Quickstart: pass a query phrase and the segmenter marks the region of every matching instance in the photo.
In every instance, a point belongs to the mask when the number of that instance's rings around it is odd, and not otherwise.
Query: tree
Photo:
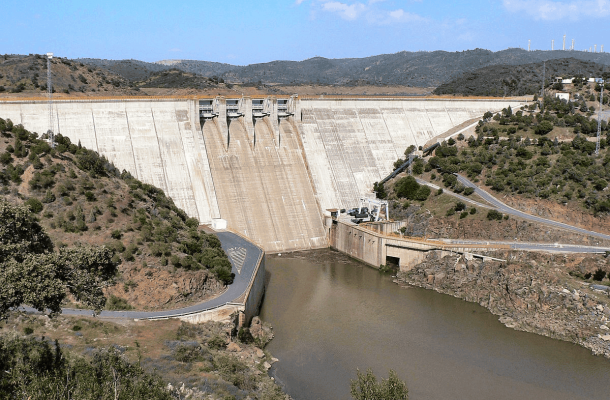
[[[0,320],[6,318],[10,310],[25,304],[33,307],[42,312],[49,310],[54,314],[61,312],[61,303],[69,293],[85,305],[99,311],[104,307],[105,299],[102,289],[112,280],[117,270],[117,264],[112,261],[113,251],[105,247],[96,248],[87,246],[61,249],[55,253],[51,240],[26,207],[12,205],[4,200],[0,200],[0,218],[3,222],[0,226]]]
[[[553,124],[549,121],[545,120],[536,126],[534,130],[536,134],[541,135],[545,135],[553,130]]]
[[[357,369],[357,380],[351,380],[350,387],[350,391],[353,398],[357,400],[408,400],[408,390],[405,382],[399,379],[395,371],[390,370],[388,379],[382,379],[381,382],[377,382],[377,379],[370,368],[364,374]]]

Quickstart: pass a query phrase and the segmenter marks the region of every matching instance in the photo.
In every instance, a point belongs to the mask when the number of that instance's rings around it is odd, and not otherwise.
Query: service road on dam
[[[221,307],[238,299],[245,293],[249,286],[257,267],[259,258],[263,255],[263,250],[247,240],[238,235],[228,231],[215,232],[221,242],[222,247],[229,256],[232,266],[232,273],[236,274],[233,283],[219,296],[204,302],[187,307],[177,309],[160,311],[102,311],[98,317],[107,318],[148,319],[155,319],[176,318],[199,313]],[[76,309],[64,308],[61,313],[65,315],[74,315],[91,316],[93,311],[85,309]],[[36,311],[29,307],[23,307],[27,311]]]

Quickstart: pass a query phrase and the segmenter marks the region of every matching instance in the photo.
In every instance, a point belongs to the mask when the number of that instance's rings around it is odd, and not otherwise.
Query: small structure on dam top
[[[510,106],[515,109],[524,104],[520,99],[470,99],[346,97],[236,97],[227,98],[71,98],[52,101],[53,131],[103,155],[119,169],[128,171],[140,181],[160,187],[188,216],[197,218],[202,224],[210,224],[216,219],[226,220],[228,229],[248,237],[269,253],[327,247],[329,231],[325,229],[323,211],[330,208],[346,209],[358,205],[363,193],[370,192],[374,182],[379,182],[394,170],[393,164],[411,144],[418,147],[453,128],[481,117],[487,111],[495,112]],[[0,98],[0,116],[33,132],[45,133],[49,128],[47,98],[30,99]]]
[[[278,99],[268,96],[264,98],[254,99],[243,96],[240,98],[225,98],[220,96],[212,99],[199,100],[199,110],[200,122],[202,126],[207,122],[217,119],[218,121],[217,127],[227,140],[227,147],[230,143],[230,138],[229,129],[231,122],[242,117],[245,129],[252,138],[252,143],[256,145],[255,130],[256,123],[266,117],[270,120],[273,132],[279,142],[281,139],[279,125],[280,120],[294,115],[295,111],[295,99],[298,95],[294,95],[288,98],[282,98]]]

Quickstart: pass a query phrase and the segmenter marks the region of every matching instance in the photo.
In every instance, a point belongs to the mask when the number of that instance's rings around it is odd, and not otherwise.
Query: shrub
[[[460,219],[463,219],[467,217],[468,216],[468,212],[466,211],[464,211],[460,213]]]
[[[226,348],[227,346],[226,340],[221,337],[217,335],[215,335],[207,341],[207,344],[209,348],[216,350],[218,350]]]
[[[487,217],[488,220],[502,220],[503,216],[504,215],[500,212],[492,209],[493,210],[489,210]]]
[[[470,214],[473,215],[477,213],[477,209],[473,207],[473,208],[470,209]]]
[[[447,216],[451,216],[455,215],[455,210],[456,212],[455,208],[451,208],[447,210],[446,215]]]
[[[10,153],[9,152],[5,152],[0,155],[0,163],[4,164],[2,165],[7,165],[11,163],[12,163],[13,159]]]
[[[455,206],[455,211],[462,211],[466,209],[466,204],[460,201],[458,201]]]
[[[24,327],[24,333],[25,335],[29,335],[33,333],[34,332],[33,328],[29,327]]]
[[[32,212],[36,213],[40,213],[43,209],[43,205],[38,199],[34,198],[29,198],[25,203],[25,205],[29,207]]]
[[[120,230],[116,229],[111,232],[111,237],[114,239],[121,239],[123,235]]]
[[[87,201],[92,202],[96,201],[96,198],[94,193],[90,191],[86,191],[84,194]]]
[[[126,300],[113,295],[112,294],[106,303],[106,309],[109,310],[113,311],[128,310],[132,310],[133,308]]]
[[[606,271],[605,271],[600,268],[599,268],[594,272],[593,276],[593,280],[597,281],[601,281],[605,278],[606,274]]]
[[[469,196],[474,193],[475,189],[471,187],[466,187],[464,190],[463,194],[466,196]]]
[[[56,200],[56,196],[55,195],[51,190],[47,190],[46,194],[45,195],[42,200],[43,203],[51,203],[55,201]]]

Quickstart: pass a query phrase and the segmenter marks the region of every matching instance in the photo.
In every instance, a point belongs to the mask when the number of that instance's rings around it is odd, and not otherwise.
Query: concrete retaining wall
[[[406,243],[402,240],[389,238],[380,233],[357,226],[335,221],[334,220],[329,233],[329,240],[331,247],[352,257],[368,264],[376,268],[386,264],[386,257],[393,257],[399,259],[399,266],[402,271],[408,270],[423,260],[427,251],[434,248],[425,244],[411,243]]]

